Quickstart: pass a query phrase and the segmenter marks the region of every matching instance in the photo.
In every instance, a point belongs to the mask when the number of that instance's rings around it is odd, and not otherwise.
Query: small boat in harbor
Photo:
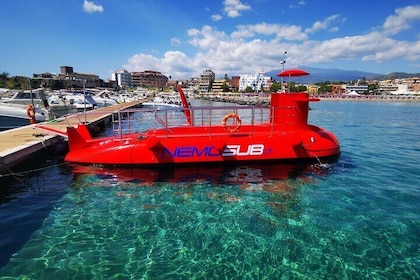
[[[170,108],[181,109],[183,108],[180,101],[178,102],[173,102],[172,99],[165,99],[159,96],[155,96],[152,101],[146,102],[142,102],[141,107],[146,108]]]
[[[146,108],[176,108],[181,109],[182,107],[180,105],[167,103],[163,103],[151,101],[152,102],[143,102],[141,105],[141,107]]]
[[[9,98],[4,98],[0,100],[1,102],[11,104],[20,104],[26,106],[29,104],[31,104],[39,110],[48,111],[47,119],[50,120],[61,117],[64,115],[69,114],[78,113],[77,106],[68,102],[66,103],[58,94],[52,93],[47,94],[41,87],[40,89],[25,91],[20,91],[16,92]]]
[[[180,109],[166,108],[121,110],[114,114],[114,135],[105,137],[93,138],[89,132],[87,124],[81,123],[76,127],[67,127],[69,150],[64,161],[82,164],[159,166],[163,164],[175,165],[194,164],[258,162],[300,161],[336,157],[340,154],[340,145],[334,134],[319,127],[308,124],[309,102],[320,101],[316,99],[311,99],[305,92],[296,93],[284,92],[271,94],[270,106],[230,106],[192,107],[188,102],[179,84],[178,89],[182,103],[182,112],[175,113]],[[135,115],[142,117],[137,123],[152,121],[149,129],[135,131]]]
[[[152,101],[147,102],[143,102],[142,105],[143,108],[181,108],[182,110],[182,104],[180,97],[178,93],[174,92],[175,93],[159,93],[158,95],[154,96]]]
[[[0,131],[2,131],[28,125],[32,123],[45,122],[48,118],[48,113],[45,109],[37,108],[33,107],[32,105],[28,105],[9,103],[0,102]]]

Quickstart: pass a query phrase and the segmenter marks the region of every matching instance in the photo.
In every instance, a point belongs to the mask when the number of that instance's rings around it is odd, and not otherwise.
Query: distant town
[[[173,89],[177,83],[188,91],[200,94],[210,93],[215,94],[240,92],[241,93],[260,93],[275,92],[283,90],[294,91],[305,91],[311,95],[384,95],[391,94],[409,96],[417,96],[420,92],[420,78],[418,77],[379,80],[362,78],[358,80],[342,82],[321,82],[310,84],[303,84],[287,79],[275,78],[268,76],[263,72],[259,72],[229,77],[225,75],[220,79],[216,79],[216,74],[210,69],[204,69],[199,76],[184,80],[171,80],[171,76],[167,77],[160,72],[152,70],[147,70],[140,72],[129,72],[125,70],[114,71],[110,80],[104,82],[98,75],[75,72],[72,66],[60,66],[60,74],[47,73],[33,74],[32,78],[18,77],[8,77],[8,73],[0,73],[0,88],[19,89],[25,89],[42,87],[54,89],[84,88],[111,88],[115,90],[123,89],[127,90],[141,87],[158,89],[163,91]]]

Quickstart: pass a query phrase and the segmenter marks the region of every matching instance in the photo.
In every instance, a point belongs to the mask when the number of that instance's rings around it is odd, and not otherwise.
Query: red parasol
[[[302,76],[309,75],[309,73],[303,70],[299,69],[287,69],[289,70],[285,70],[277,74],[277,76],[282,77],[291,77]]]

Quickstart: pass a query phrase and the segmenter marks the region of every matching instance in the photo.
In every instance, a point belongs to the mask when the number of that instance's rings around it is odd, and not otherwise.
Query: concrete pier
[[[60,131],[64,136],[68,126],[75,126],[81,122],[87,122],[92,128],[97,127],[105,127],[111,120],[112,114],[119,110],[136,107],[147,100],[139,100],[141,101],[128,102],[101,108],[83,113],[68,116],[47,122],[29,125],[29,118],[28,121],[28,126],[21,127],[0,132],[0,175],[6,173],[12,168],[25,160],[36,152],[62,141],[58,135]]]

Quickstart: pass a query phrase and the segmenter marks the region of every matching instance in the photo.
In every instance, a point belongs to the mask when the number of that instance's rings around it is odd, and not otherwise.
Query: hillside
[[[330,82],[337,82],[341,81],[346,82],[358,80],[364,78],[368,79],[381,80],[388,80],[418,77],[420,78],[420,73],[413,73],[395,72],[388,74],[382,74],[353,70],[329,69],[325,69],[305,66],[301,66],[297,67],[304,70],[310,73],[310,76],[302,78],[305,81],[313,82],[313,83],[329,81]],[[266,73],[266,75],[272,77],[277,80],[280,78],[276,75],[281,71],[277,70],[275,71],[271,71]]]
[[[341,81],[345,82],[357,80],[364,78],[369,79],[383,75],[381,74],[361,71],[355,70],[327,69],[318,68],[305,66],[301,66],[297,67],[304,70],[310,73],[310,76],[303,78],[306,80],[314,83],[319,82],[326,82],[324,81],[337,82]],[[272,77],[277,80],[280,78],[276,75],[281,71],[271,71],[266,73],[266,75]]]
[[[374,77],[375,79],[382,80],[389,80],[400,79],[409,78],[413,78],[415,77],[420,78],[420,73],[413,73],[415,74],[400,72],[394,72],[392,73],[376,77]]]

